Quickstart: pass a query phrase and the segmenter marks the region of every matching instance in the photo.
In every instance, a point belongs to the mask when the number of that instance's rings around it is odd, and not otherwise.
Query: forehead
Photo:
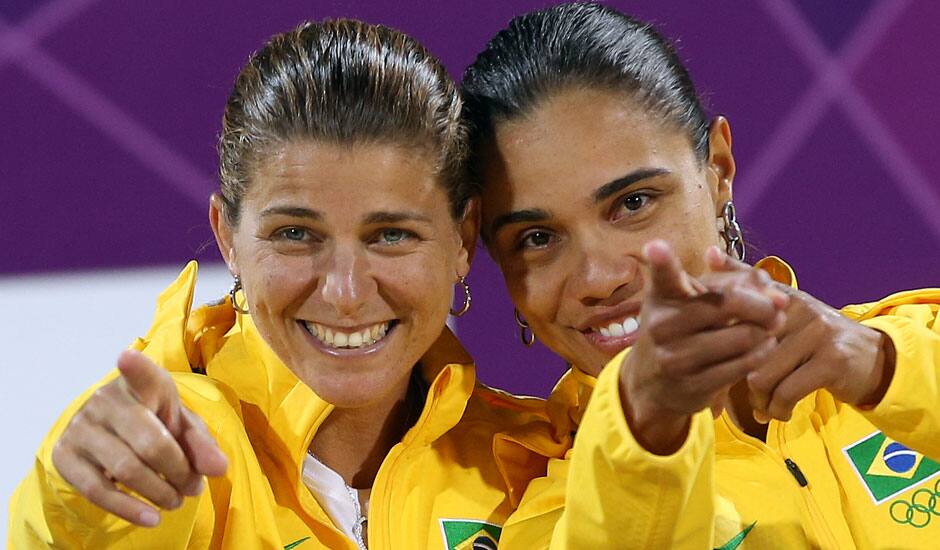
[[[302,202],[327,214],[341,215],[361,210],[374,210],[393,205],[409,204],[413,207],[432,208],[442,202],[446,206],[446,192],[439,183],[434,163],[430,155],[421,149],[381,143],[339,144],[310,141],[299,141],[286,143],[257,161],[244,202],[260,208],[275,202]]]
[[[486,181],[484,215],[488,218],[497,214],[496,210],[539,206],[558,198],[559,204],[574,200],[587,201],[596,188],[636,170],[662,168],[678,175],[697,168],[691,145],[685,135],[647,113],[625,94],[597,89],[571,89],[553,95],[524,117],[497,125],[494,137],[485,156],[487,163],[483,170]]]

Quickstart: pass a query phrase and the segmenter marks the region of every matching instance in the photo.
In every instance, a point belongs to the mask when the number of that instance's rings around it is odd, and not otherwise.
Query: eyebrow
[[[637,170],[603,185],[594,191],[592,198],[594,203],[598,203],[617,193],[627,187],[642,180],[670,173],[666,168],[645,168]]]
[[[392,224],[407,221],[417,221],[429,223],[432,221],[428,216],[412,211],[399,211],[391,212],[381,211],[372,213],[366,216],[364,220],[364,224]]]
[[[277,215],[281,215],[293,217],[306,218],[314,220],[322,220],[324,216],[323,216],[322,212],[300,207],[280,206],[276,206],[265,209],[261,212],[260,216],[265,217]]]
[[[506,225],[525,222],[541,222],[549,219],[550,215],[547,211],[540,209],[524,209],[511,212],[498,216],[490,226],[489,235],[494,237],[500,229]]]

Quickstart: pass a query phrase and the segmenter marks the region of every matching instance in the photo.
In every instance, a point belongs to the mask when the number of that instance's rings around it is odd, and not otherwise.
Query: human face
[[[595,376],[615,354],[635,342],[640,310],[649,277],[642,246],[653,239],[664,239],[672,245],[687,271],[694,276],[704,272],[704,250],[720,241],[716,222],[722,205],[729,200],[734,167],[730,152],[730,132],[723,118],[711,126],[709,159],[703,163],[697,158],[686,135],[654,119],[623,94],[597,89],[570,89],[551,96],[524,117],[499,124],[484,156],[483,228],[492,253],[502,271],[513,302],[539,339],[570,363]]]
[[[339,407],[352,408],[374,404],[393,393],[403,393],[411,369],[444,329],[456,279],[468,272],[468,253],[458,225],[450,214],[448,196],[435,177],[433,161],[420,151],[386,144],[337,145],[306,141],[288,143],[258,164],[242,202],[239,224],[231,228],[220,214],[216,199],[213,216],[220,246],[232,272],[240,275],[251,315],[261,335],[294,374],[321,397]]]

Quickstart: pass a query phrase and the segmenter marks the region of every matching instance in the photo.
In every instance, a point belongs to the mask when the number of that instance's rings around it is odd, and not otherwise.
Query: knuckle
[[[657,351],[657,363],[659,364],[660,370],[667,378],[680,378],[683,371],[683,362],[680,355],[676,352],[659,348]]]
[[[129,456],[125,456],[118,459],[110,470],[112,475],[117,479],[123,482],[134,480],[140,478],[144,472],[144,466],[138,459]]]
[[[138,444],[135,450],[140,457],[149,464],[153,464],[162,458],[168,456],[172,449],[165,437],[162,435],[145,436]]]
[[[107,489],[96,479],[88,478],[82,478],[75,481],[73,485],[76,489],[80,493],[93,502],[101,502],[105,497],[107,493]]]
[[[750,347],[754,347],[758,346],[767,340],[768,336],[767,331],[760,327],[753,325],[747,325],[745,334],[747,343]]]

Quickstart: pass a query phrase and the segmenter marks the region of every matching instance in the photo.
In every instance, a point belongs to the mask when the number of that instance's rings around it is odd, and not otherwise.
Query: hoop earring
[[[236,312],[243,314],[249,314],[247,307],[243,307],[239,305],[236,299],[236,293],[240,290],[242,290],[242,284],[239,276],[235,274],[233,284],[229,292],[229,296],[231,300],[233,308]]]
[[[452,307],[449,312],[451,316],[458,317],[463,316],[470,308],[472,300],[470,288],[464,277],[460,277],[458,282],[462,285],[465,297],[462,307],[456,312]]]
[[[736,212],[732,201],[728,201],[723,205],[722,212],[722,218],[723,228],[720,232],[720,235],[725,244],[725,250],[728,255],[740,261],[744,261],[746,253],[742,230],[736,218]]]
[[[531,347],[534,343],[536,338],[534,334],[531,330],[527,321],[523,320],[518,310],[514,308],[514,315],[515,321],[520,330],[520,338],[523,344],[527,347]]]

